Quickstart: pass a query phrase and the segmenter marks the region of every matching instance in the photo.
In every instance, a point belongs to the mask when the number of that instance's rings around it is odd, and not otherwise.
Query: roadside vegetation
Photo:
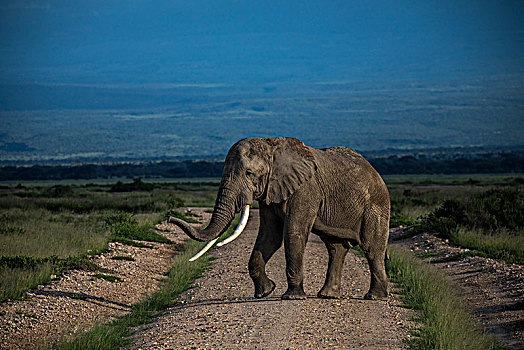
[[[390,260],[388,264],[388,273],[391,279],[401,289],[402,299],[406,306],[419,311],[420,318],[416,321],[422,322],[423,326],[413,331],[415,336],[411,342],[411,347],[417,349],[501,349],[494,339],[483,331],[467,310],[457,291],[450,285],[442,272],[430,265],[415,258],[412,253],[395,247],[390,247]]]
[[[444,239],[449,240],[450,244],[467,249],[459,253],[447,256],[436,253],[422,253],[415,254],[390,245],[390,256],[391,260],[388,264],[388,272],[391,278],[397,285],[403,300],[407,307],[419,310],[421,327],[415,331],[411,347],[417,349],[498,349],[502,347],[491,336],[486,334],[468,311],[462,299],[440,270],[418,258],[433,256],[432,263],[461,260],[469,256],[489,257],[511,263],[524,264],[524,205],[523,178],[518,176],[452,176],[430,177],[420,176],[390,177],[386,179],[391,194],[392,212],[391,227],[402,226],[406,228],[400,238],[412,236],[425,232],[433,233]]]
[[[2,186],[0,190],[0,301],[23,298],[26,291],[46,282],[68,269],[78,268],[96,272],[99,268],[90,263],[89,257],[104,251],[108,242],[113,241],[136,246],[151,247],[147,242],[170,243],[165,237],[157,234],[152,230],[152,226],[178,207],[187,205],[202,206],[213,206],[216,193],[217,183],[146,183],[136,178],[133,182],[110,184],[42,184]],[[184,216],[184,211],[178,210],[179,215]]]
[[[170,216],[178,216],[190,221],[194,217],[178,208],[186,206],[213,206],[219,182],[152,183],[137,179],[127,182],[99,184],[35,184],[0,186],[0,301],[24,297],[26,291],[48,281],[65,270],[75,268],[93,271],[93,277],[116,281],[109,271],[104,271],[90,262],[89,257],[104,251],[108,242],[117,241],[126,244],[151,247],[150,242],[170,243],[166,238],[153,232],[152,226]],[[391,196],[392,208],[391,226],[408,226],[407,234],[414,235],[424,231],[437,232],[455,245],[471,249],[464,254],[447,258],[460,259],[469,255],[487,256],[523,264],[523,177],[498,175],[494,176],[394,176],[386,177]],[[424,327],[418,330],[416,339],[412,344],[414,348],[433,349],[468,348],[493,349],[498,346],[476,326],[462,306],[460,299],[439,273],[428,264],[419,262],[410,254],[392,248],[389,273],[402,290],[405,304],[420,311]],[[118,348],[124,346],[134,327],[148,322],[173,302],[175,296],[183,292],[193,280],[203,272],[210,262],[206,256],[189,265],[186,260],[201,248],[202,244],[189,240],[158,290],[146,300],[134,306],[130,314],[100,325],[76,338],[62,343],[60,349],[81,349]],[[114,259],[131,259],[122,255]]]
[[[207,254],[192,263],[187,260],[200,250],[205,243],[194,241],[188,239],[183,251],[177,256],[164,281],[152,296],[132,307],[131,312],[110,322],[98,325],[92,329],[72,339],[66,340],[54,348],[62,350],[117,349],[122,348],[130,343],[129,337],[133,334],[133,328],[148,323],[165,309],[176,303],[175,298],[187,289],[194,280],[202,274],[211,262],[211,258]],[[223,240],[230,235],[238,223],[238,216],[223,236]]]
[[[391,227],[402,225],[410,227],[404,235],[415,235],[422,232],[433,232],[450,241],[453,245],[470,249],[469,255],[478,255],[503,260],[510,263],[524,264],[524,206],[523,177],[488,176],[475,178],[453,177],[444,177],[439,184],[428,178],[417,177],[393,178],[387,183],[390,188],[392,207]]]

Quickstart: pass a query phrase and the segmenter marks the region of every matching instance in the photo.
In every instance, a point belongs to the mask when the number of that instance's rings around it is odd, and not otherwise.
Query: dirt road
[[[247,229],[237,240],[210,253],[218,258],[205,276],[195,281],[193,288],[180,296],[179,303],[154,322],[139,329],[134,335],[132,348],[137,349],[304,349],[343,349],[353,348],[376,349],[401,349],[407,347],[404,341],[408,338],[408,321],[412,312],[401,307],[397,296],[393,295],[386,301],[368,301],[362,299],[369,286],[369,270],[365,261],[353,253],[348,254],[343,275],[343,298],[336,300],[316,299],[316,294],[323,284],[327,265],[327,250],[318,237],[311,235],[305,256],[305,292],[312,297],[299,301],[282,301],[280,297],[286,289],[283,248],[279,250],[268,264],[268,276],[278,284],[272,295],[263,299],[254,299],[252,282],[249,277],[247,267],[249,256],[256,237],[258,225],[258,211],[253,211]]]

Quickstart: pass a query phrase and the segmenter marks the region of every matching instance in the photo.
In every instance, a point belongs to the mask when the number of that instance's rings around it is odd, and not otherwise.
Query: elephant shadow
[[[225,305],[234,304],[243,304],[266,303],[273,303],[282,302],[282,297],[273,296],[275,297],[269,296],[262,299],[253,297],[241,297],[227,298],[229,297],[197,300],[188,302],[184,301],[180,301],[170,309],[174,310],[181,310],[194,308],[198,307],[209,306]],[[329,299],[319,298],[315,295],[308,295],[306,299],[302,300],[315,300],[327,302],[335,300],[364,300],[364,297],[343,297],[335,299]]]

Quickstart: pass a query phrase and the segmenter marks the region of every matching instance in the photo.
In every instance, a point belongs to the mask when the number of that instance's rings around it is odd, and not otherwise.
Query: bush
[[[168,204],[170,208],[175,208],[185,207],[185,202],[181,199],[175,196],[173,196],[168,199]]]
[[[118,213],[106,217],[105,222],[111,232],[113,241],[118,241],[125,244],[129,244],[129,240],[135,240],[164,243],[172,243],[172,241],[165,237],[154,232],[150,224],[139,225],[138,220],[128,213]]]
[[[439,232],[446,236],[461,226],[473,229],[481,229],[489,231],[493,231],[501,229],[518,230],[524,228],[524,194],[517,190],[492,190],[461,200],[446,200],[441,205],[428,215],[422,218],[417,230],[432,231]]]
[[[413,233],[422,232],[439,232],[441,236],[449,239],[453,245],[475,250],[474,255],[487,256],[496,259],[501,259],[507,262],[520,264],[524,264],[524,239],[523,235],[524,229],[524,194],[516,190],[491,190],[460,200],[446,200],[437,208],[429,214],[423,217],[419,223],[415,225]]]
[[[73,190],[71,186],[67,185],[55,185],[50,188],[47,192],[49,196],[53,198],[60,197],[65,197],[70,196],[73,194]]]
[[[140,178],[136,178],[135,180],[134,178],[132,183],[123,183],[119,181],[114,185],[110,188],[109,192],[122,192],[145,191],[150,191],[154,189],[154,184],[148,183],[144,183]]]

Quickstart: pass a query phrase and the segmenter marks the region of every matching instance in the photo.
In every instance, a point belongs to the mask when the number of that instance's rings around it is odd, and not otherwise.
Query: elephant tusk
[[[223,241],[217,244],[218,247],[222,246],[232,241],[238,237],[243,231],[247,223],[249,217],[250,205],[246,205],[243,210],[241,218],[239,223],[233,234]],[[212,247],[219,238],[215,238],[207,243],[199,252],[189,259],[190,263],[198,259]]]
[[[231,242],[237,238],[243,231],[246,225],[249,218],[250,206],[251,205],[246,205],[243,210],[241,218],[239,223],[232,235],[217,244],[217,247],[220,247]]]
[[[192,262],[196,260],[200,257],[211,248],[218,239],[219,238],[217,238],[208,242],[199,252],[189,259],[190,262]]]

